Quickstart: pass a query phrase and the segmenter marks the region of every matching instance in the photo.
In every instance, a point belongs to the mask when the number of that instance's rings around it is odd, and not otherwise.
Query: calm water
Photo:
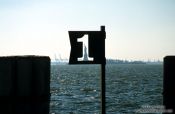
[[[163,87],[162,65],[141,65],[106,65],[106,98],[107,96],[106,102],[106,106],[107,114],[134,114],[135,110],[139,109],[143,105],[162,105],[162,85]],[[100,114],[100,65],[51,65],[51,95],[50,112],[52,114]]]

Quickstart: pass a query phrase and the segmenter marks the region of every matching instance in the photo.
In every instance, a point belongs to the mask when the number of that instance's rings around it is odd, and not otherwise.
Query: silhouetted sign
[[[105,41],[106,35],[105,30],[105,26],[101,26],[101,31],[69,31],[69,34],[71,46],[71,50],[70,55],[69,64],[105,64],[106,59],[105,58]]]

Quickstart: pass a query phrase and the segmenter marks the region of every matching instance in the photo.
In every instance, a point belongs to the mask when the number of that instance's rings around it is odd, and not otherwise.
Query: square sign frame
[[[105,41],[106,37],[105,26],[101,26],[101,31],[68,31],[69,33],[70,42],[71,46],[70,58],[69,59],[69,64],[106,64],[105,51]],[[88,35],[88,54],[89,54],[88,56],[93,58],[93,60],[91,61],[79,61],[78,58],[83,57],[83,42],[78,42],[78,39],[82,38],[84,35]]]

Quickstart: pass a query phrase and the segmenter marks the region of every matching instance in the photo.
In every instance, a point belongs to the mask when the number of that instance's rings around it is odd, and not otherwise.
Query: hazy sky
[[[166,55],[175,55],[175,0],[0,0],[0,55],[47,55],[53,58],[54,54],[63,56],[61,58],[69,58],[70,49],[70,45],[68,33],[69,30],[100,30],[100,25],[105,25],[107,34],[106,43],[106,58],[130,59],[134,60],[161,59]]]

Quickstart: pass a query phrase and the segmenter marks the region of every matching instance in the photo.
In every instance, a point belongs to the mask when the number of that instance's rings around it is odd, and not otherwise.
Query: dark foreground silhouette
[[[45,56],[11,56],[9,57],[0,57],[0,114],[49,114],[50,91],[50,58]]]
[[[173,111],[172,113],[174,114],[175,112],[175,56],[166,56],[164,59],[164,75],[163,90],[163,103],[166,109],[171,109],[169,110]],[[163,113],[166,114],[168,113]]]

